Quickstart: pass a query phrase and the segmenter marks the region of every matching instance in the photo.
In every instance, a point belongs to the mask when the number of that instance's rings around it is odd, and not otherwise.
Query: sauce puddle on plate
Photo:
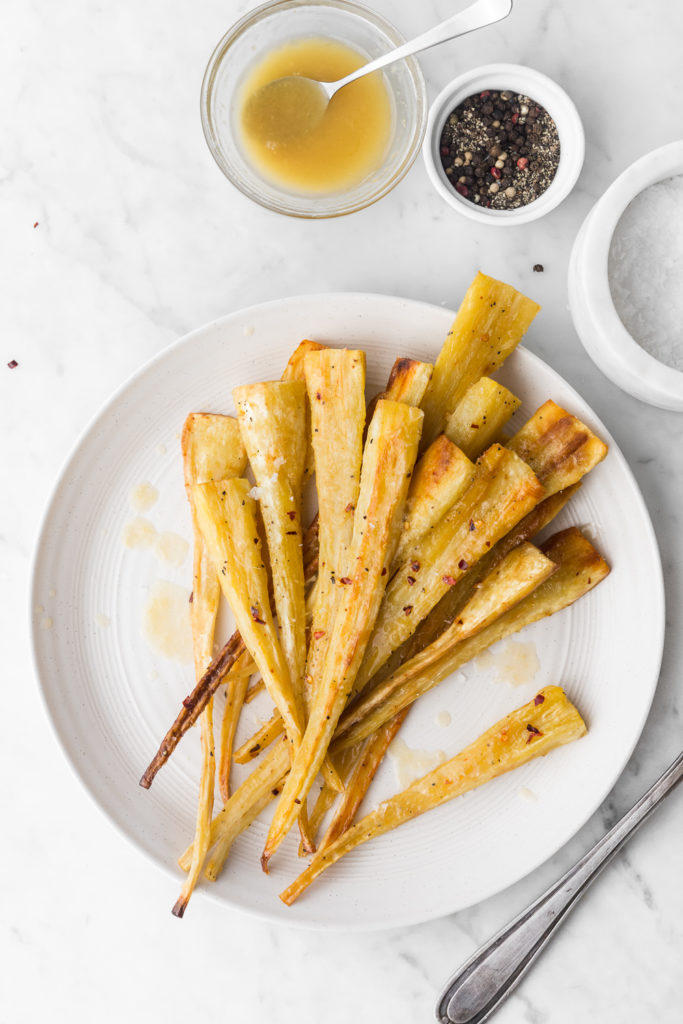
[[[259,173],[276,184],[298,192],[319,194],[347,189],[359,183],[380,165],[388,145],[392,127],[392,103],[381,72],[372,74],[346,87],[333,97],[320,120],[313,116],[311,130],[288,138],[278,119],[285,116],[288,103],[292,98],[285,89],[268,90],[273,105],[255,104],[253,99],[260,89],[281,78],[294,75],[321,81],[337,81],[368,61],[367,57],[341,42],[322,38],[309,38],[290,42],[270,52],[252,68],[242,88],[239,103],[240,136],[247,156]],[[301,89],[299,98],[306,102],[306,93]]]

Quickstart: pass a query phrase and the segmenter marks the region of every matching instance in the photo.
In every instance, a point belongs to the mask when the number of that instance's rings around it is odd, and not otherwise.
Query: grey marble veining
[[[226,0],[98,4],[90,0],[5,0],[5,29],[0,35],[0,213],[2,478],[6,482],[0,531],[0,574],[6,703],[0,726],[0,758],[5,778],[0,1021],[24,1024],[40,1019],[108,1022],[276,1019],[284,1024],[387,1020],[397,1024],[431,1021],[436,992],[451,970],[579,856],[670,762],[680,747],[683,608],[683,417],[648,407],[621,393],[592,366],[573,332],[567,309],[566,272],[571,243],[587,210],[616,174],[641,154],[680,135],[679,102],[683,8],[657,0],[649,4],[519,0],[510,20],[428,54],[422,60],[432,97],[457,72],[490,60],[528,63],[558,79],[579,106],[587,134],[586,164],[575,191],[561,207],[541,222],[503,232],[464,221],[433,194],[420,161],[391,196],[360,214],[321,224],[288,220],[254,207],[224,181],[205,147],[198,118],[198,90],[207,57],[222,32],[251,4]],[[667,589],[667,639],[661,681],[641,741],[612,794],[581,832],[533,876],[469,911],[411,929],[365,935],[315,935],[271,926],[196,898],[182,924],[167,913],[172,886],[106,823],[75,780],[46,723],[31,668],[26,627],[27,571],[42,505],[66,451],[112,389],[178,335],[235,308],[278,296],[324,290],[378,291],[455,305],[478,267],[533,294],[544,307],[526,342],[581,391],[617,438],[644,492],[662,551]],[[683,808],[676,792],[603,876],[498,1018],[502,1024],[572,1024],[580,1019],[612,1024],[679,1022],[683,976],[683,891],[680,868]],[[455,2],[376,2],[408,36],[456,10]]]

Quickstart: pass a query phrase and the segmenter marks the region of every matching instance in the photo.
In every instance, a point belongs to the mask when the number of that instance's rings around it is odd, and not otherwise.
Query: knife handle
[[[440,1024],[482,1024],[487,1021],[525,975],[561,923],[602,869],[628,840],[659,803],[683,777],[683,752],[632,808],[556,883],[481,948],[448,982],[438,1002],[436,1015]]]

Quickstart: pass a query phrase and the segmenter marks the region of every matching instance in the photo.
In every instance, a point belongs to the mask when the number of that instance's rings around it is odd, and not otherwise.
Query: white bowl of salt
[[[574,325],[586,350],[600,370],[626,392],[653,405],[683,412],[683,139],[653,151],[634,163],[616,179],[586,217],[573,246],[569,269],[569,303]]]

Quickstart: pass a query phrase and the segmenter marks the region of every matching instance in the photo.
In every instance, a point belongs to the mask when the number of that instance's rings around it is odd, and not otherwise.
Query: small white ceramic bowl
[[[431,106],[423,148],[423,156],[430,179],[436,190],[448,204],[469,218],[483,223],[505,226],[519,225],[538,219],[560,204],[572,190],[583,165],[585,144],[583,127],[575,105],[563,89],[546,75],[526,66],[509,64],[490,64],[473,69],[456,78],[443,89]],[[468,97],[481,92],[486,89],[507,90],[528,96],[545,108],[556,123],[561,147],[559,166],[551,184],[545,192],[532,203],[512,211],[496,210],[476,205],[458,194],[445,173],[440,158],[440,140],[443,127],[452,110]]]
[[[635,397],[658,407],[683,412],[683,373],[660,362],[641,347],[626,330],[616,310],[609,286],[608,261],[612,237],[622,215],[629,204],[642,190],[667,178],[683,173],[683,141],[677,141],[653,151],[636,161],[615,180],[588,214],[576,238],[570,260],[568,286],[570,309],[575,328],[586,350],[600,370],[622,389]]]

